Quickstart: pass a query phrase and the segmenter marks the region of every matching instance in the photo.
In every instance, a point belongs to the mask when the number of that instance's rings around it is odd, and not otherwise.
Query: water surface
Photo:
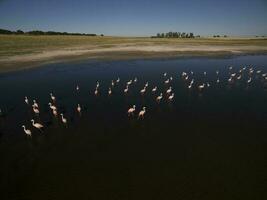
[[[229,84],[229,66],[233,66],[232,73],[238,72],[242,67],[252,68],[267,73],[267,56],[245,56],[225,59],[211,59],[205,58],[161,60],[107,61],[92,61],[76,63],[54,64],[35,69],[10,73],[0,74],[0,107],[3,113],[0,119],[0,182],[2,199],[262,199],[266,198],[267,172],[267,82],[254,71],[251,84],[247,84],[248,76],[246,72],[240,81]],[[68,121],[67,127],[58,118],[53,117],[48,106],[50,91],[57,97],[56,104]],[[209,82],[210,86],[201,92],[195,87],[188,89],[188,83],[181,78],[181,72],[192,72],[196,85]],[[145,105],[147,110],[144,120],[138,120],[136,116],[128,118],[127,111],[134,103],[139,111]],[[155,99],[161,92],[165,92],[170,85],[175,93],[174,102],[167,101],[165,94],[162,102],[158,104]],[[38,101],[41,113],[39,117],[33,114],[30,106],[25,105],[24,96],[28,96],[31,103],[34,98]],[[41,132],[33,128],[30,121],[32,118],[44,124],[46,128]],[[119,76],[121,81],[114,88],[111,97],[107,93],[112,79],[116,80]],[[123,92],[127,81],[136,77],[138,81],[130,86],[127,96]],[[22,128],[23,124],[32,131],[32,138],[26,138]],[[146,82],[149,82],[148,91],[143,97],[140,92]],[[96,81],[100,82],[99,96],[94,95]],[[78,102],[82,107],[82,115],[77,114],[76,109]],[[168,86],[164,82],[170,75],[174,79]],[[216,83],[216,70],[219,70],[220,84]],[[159,86],[156,94],[151,93],[152,86]],[[76,92],[76,85],[81,89]],[[205,70],[208,76],[202,75]],[[167,71],[167,77],[162,76]]]

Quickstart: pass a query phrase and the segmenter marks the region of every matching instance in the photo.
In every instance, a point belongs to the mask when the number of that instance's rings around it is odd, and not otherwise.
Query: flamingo
[[[42,129],[44,126],[43,125],[39,123],[35,123],[33,118],[31,121],[32,122],[32,126],[40,130],[42,130]]]
[[[135,111],[136,107],[134,104],[133,107],[129,108],[128,111],[128,116],[133,115]]]
[[[152,90],[153,93],[156,92],[157,88],[157,86],[155,86]]]
[[[236,78],[239,80],[243,77],[240,75]]]
[[[156,98],[157,102],[160,102],[163,97],[163,94],[161,92],[160,95]]]
[[[22,125],[23,128],[26,135],[31,137],[32,135],[30,134],[32,134],[31,130],[27,129],[26,129],[25,125]]]
[[[182,72],[182,77],[188,76],[187,75],[187,73],[186,72]]]
[[[170,78],[170,81],[174,80],[173,79],[172,75]]]
[[[34,101],[33,99],[33,106],[37,108],[39,108],[38,104],[35,99]]]
[[[77,109],[78,113],[81,113],[81,107],[79,103],[77,106]]]
[[[205,83],[202,84],[198,86],[199,90],[200,90],[204,89],[205,85]]]
[[[127,85],[131,85],[132,84],[132,80],[131,80],[127,82]]]
[[[120,78],[117,78],[116,82],[119,83],[120,82]]]
[[[232,76],[230,77],[235,77],[236,75],[236,73],[234,73],[230,75]]]
[[[113,88],[115,84],[113,80],[111,81],[111,85]]]
[[[190,83],[188,87],[190,90],[192,88],[192,84]]]
[[[204,73],[205,77],[207,74],[206,70]]]
[[[56,97],[52,95],[54,94],[50,93],[51,100],[54,101],[56,100]]]
[[[216,72],[217,76],[219,73],[218,69]]]
[[[163,75],[164,75],[165,78],[167,75],[166,71]]]
[[[109,95],[113,94],[112,93],[111,87],[110,89],[109,87],[108,94]]]
[[[96,88],[99,88],[100,85],[98,81],[97,80]]]
[[[27,96],[25,96],[25,100],[24,100],[26,104],[29,104],[29,100],[28,100]]]
[[[55,109],[53,110],[52,111],[53,115],[56,116],[57,116],[57,110]]]
[[[260,74],[261,72],[261,70],[256,71],[257,74]]]
[[[172,91],[172,87],[168,87],[170,88],[165,92],[168,94],[170,94]]]
[[[78,85],[76,87],[76,91],[80,91],[78,90],[80,89]]]
[[[252,79],[251,76],[248,81],[247,82],[247,83],[251,83]]]
[[[61,119],[64,124],[67,124],[67,120],[68,119],[64,118],[63,113],[59,114],[61,115]]]
[[[94,95],[98,95],[98,88],[96,88],[94,93],[96,94]]]
[[[170,82],[168,78],[165,82],[165,84],[168,84]]]
[[[145,88],[148,87],[148,82],[146,82],[145,87]]]
[[[219,78],[215,81],[218,83],[220,82]]]
[[[56,106],[52,105],[53,104],[49,102],[48,105],[49,105],[51,110],[57,110]]]
[[[129,87],[128,89],[128,84],[124,90],[124,93],[128,93]]]
[[[137,78],[135,76],[134,82],[136,83],[137,82]]]
[[[174,93],[173,93],[167,98],[171,101],[172,101],[174,97]]]
[[[33,105],[32,104],[33,111],[35,114],[39,114],[40,112],[38,108]]]
[[[146,107],[142,107],[144,108],[139,112],[138,117],[138,118],[142,118],[143,119],[146,112]]]
[[[143,95],[146,91],[146,87],[145,87],[139,92]]]

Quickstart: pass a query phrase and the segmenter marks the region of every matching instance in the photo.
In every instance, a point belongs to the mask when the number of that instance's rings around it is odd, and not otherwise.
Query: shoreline
[[[58,46],[41,48],[41,44],[36,43],[36,48],[32,48],[29,52],[23,50],[28,48],[22,48],[22,51],[9,52],[13,54],[8,54],[8,51],[2,50],[2,56],[0,53],[0,73],[22,70],[33,68],[47,64],[88,60],[121,60],[144,59],[153,59],[157,58],[161,59],[191,57],[221,57],[249,55],[267,55],[267,40],[217,40],[207,39],[197,40],[155,40],[147,38],[141,40],[128,38],[124,40],[111,38],[105,38],[104,41],[100,40],[93,44],[91,40],[89,44],[82,44],[63,47]],[[88,38],[84,41],[88,42]]]
[[[0,61],[0,73],[5,73],[12,72],[21,71],[29,69],[41,67],[48,64],[65,63],[70,62],[72,63],[92,60],[105,61],[114,61],[129,60],[152,59],[167,59],[200,58],[227,58],[237,56],[246,56],[267,55],[267,51],[258,51],[248,52],[234,53],[224,51],[226,52],[178,52],[179,54],[176,52],[161,52],[157,53],[149,52],[150,53],[144,52],[120,52],[105,54],[106,55],[101,54],[91,55],[69,56],[63,56],[59,58],[50,58],[43,60],[33,60],[31,61],[4,63]]]

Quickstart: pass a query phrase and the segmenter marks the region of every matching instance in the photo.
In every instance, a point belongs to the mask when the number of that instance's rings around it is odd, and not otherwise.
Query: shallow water
[[[251,85],[247,83],[248,77],[248,67],[241,80],[229,84],[229,66],[233,66],[232,73],[236,72],[245,66],[252,66],[263,73],[267,73],[267,56],[245,56],[225,59],[194,58],[188,59],[117,61],[92,61],[76,63],[55,64],[35,69],[18,72],[0,74],[0,108],[2,112],[0,119],[0,186],[2,199],[265,199],[267,181],[267,82],[259,74],[253,73]],[[59,118],[54,118],[49,109],[50,91],[57,97],[56,103],[59,112],[63,112],[68,121],[67,126],[63,125]],[[212,85],[201,92],[195,86],[191,89],[187,88],[188,83],[182,79],[181,74],[184,71],[189,73],[192,69],[196,85],[208,82]],[[146,105],[147,111],[143,120],[137,118],[137,114],[133,117],[128,118],[127,111],[135,103],[138,112]],[[30,106],[25,104],[23,96],[28,96],[30,104],[34,98],[39,104],[41,113],[39,117],[33,114]],[[30,121],[33,118],[45,125],[45,129],[41,132],[33,128]],[[174,101],[167,101],[165,91],[171,85],[175,94]],[[107,95],[111,80],[116,80],[119,76],[121,81],[114,87],[112,96]],[[127,80],[138,78],[137,83],[132,83],[126,96],[123,92]],[[23,123],[32,131],[32,138],[26,138],[22,128]],[[148,93],[143,96],[139,92],[148,80]],[[159,104],[154,100],[160,92],[164,92],[163,101]],[[99,96],[94,95],[96,81],[100,82]],[[174,79],[168,86],[163,82],[171,75]],[[82,107],[82,115],[75,112],[78,102]],[[157,94],[151,94],[151,88],[158,85]],[[220,84],[216,83],[216,70],[219,70]],[[165,71],[168,74],[166,78],[162,75]],[[76,85],[81,89],[76,92]],[[208,76],[202,75],[205,70]]]

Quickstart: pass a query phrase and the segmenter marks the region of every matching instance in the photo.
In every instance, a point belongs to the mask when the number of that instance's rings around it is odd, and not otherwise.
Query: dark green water
[[[0,118],[0,199],[152,199],[267,199],[267,81],[260,75],[267,72],[267,56],[245,56],[226,59],[196,59],[119,61],[107,62],[87,62],[63,64],[57,64],[20,72],[0,74],[0,108],[3,114]],[[248,84],[248,67],[241,80],[228,84],[229,65],[233,66],[232,73],[237,72],[244,66],[252,66],[255,70],[252,76],[252,83]],[[196,85],[207,81],[212,85],[201,92],[195,87],[189,90],[181,75],[182,71],[189,72],[193,70]],[[64,113],[68,121],[67,127],[62,124],[60,120],[53,117],[47,104],[50,100],[50,91],[57,97],[56,103],[60,112]],[[175,94],[174,102],[168,102],[165,96],[160,104],[156,103],[155,99],[161,91],[165,92],[169,86],[163,83],[170,76],[174,77],[171,85]],[[128,119],[127,111],[135,103],[138,111],[145,105],[147,109],[144,120],[138,120],[136,116]],[[28,96],[31,104],[34,98],[38,101],[41,113],[38,118],[24,102],[24,96]],[[33,118],[45,125],[44,133],[32,128],[30,120]],[[112,96],[108,96],[107,91],[112,79],[116,80],[118,76],[122,80],[114,87]],[[138,82],[131,85],[127,96],[123,92],[127,81],[138,77]],[[32,139],[26,137],[22,128],[23,123],[32,131]],[[139,92],[148,80],[148,92],[142,97]],[[100,82],[99,96],[94,95],[96,81]],[[79,102],[82,107],[82,116],[77,115],[76,107]],[[220,83],[216,84],[216,70],[219,70]],[[151,93],[152,86],[159,86],[156,94]],[[78,93],[75,88],[77,83],[81,89]],[[167,78],[162,77],[164,72],[168,73]],[[256,70],[262,70],[261,74],[257,74]],[[202,75],[205,70],[208,76]]]

